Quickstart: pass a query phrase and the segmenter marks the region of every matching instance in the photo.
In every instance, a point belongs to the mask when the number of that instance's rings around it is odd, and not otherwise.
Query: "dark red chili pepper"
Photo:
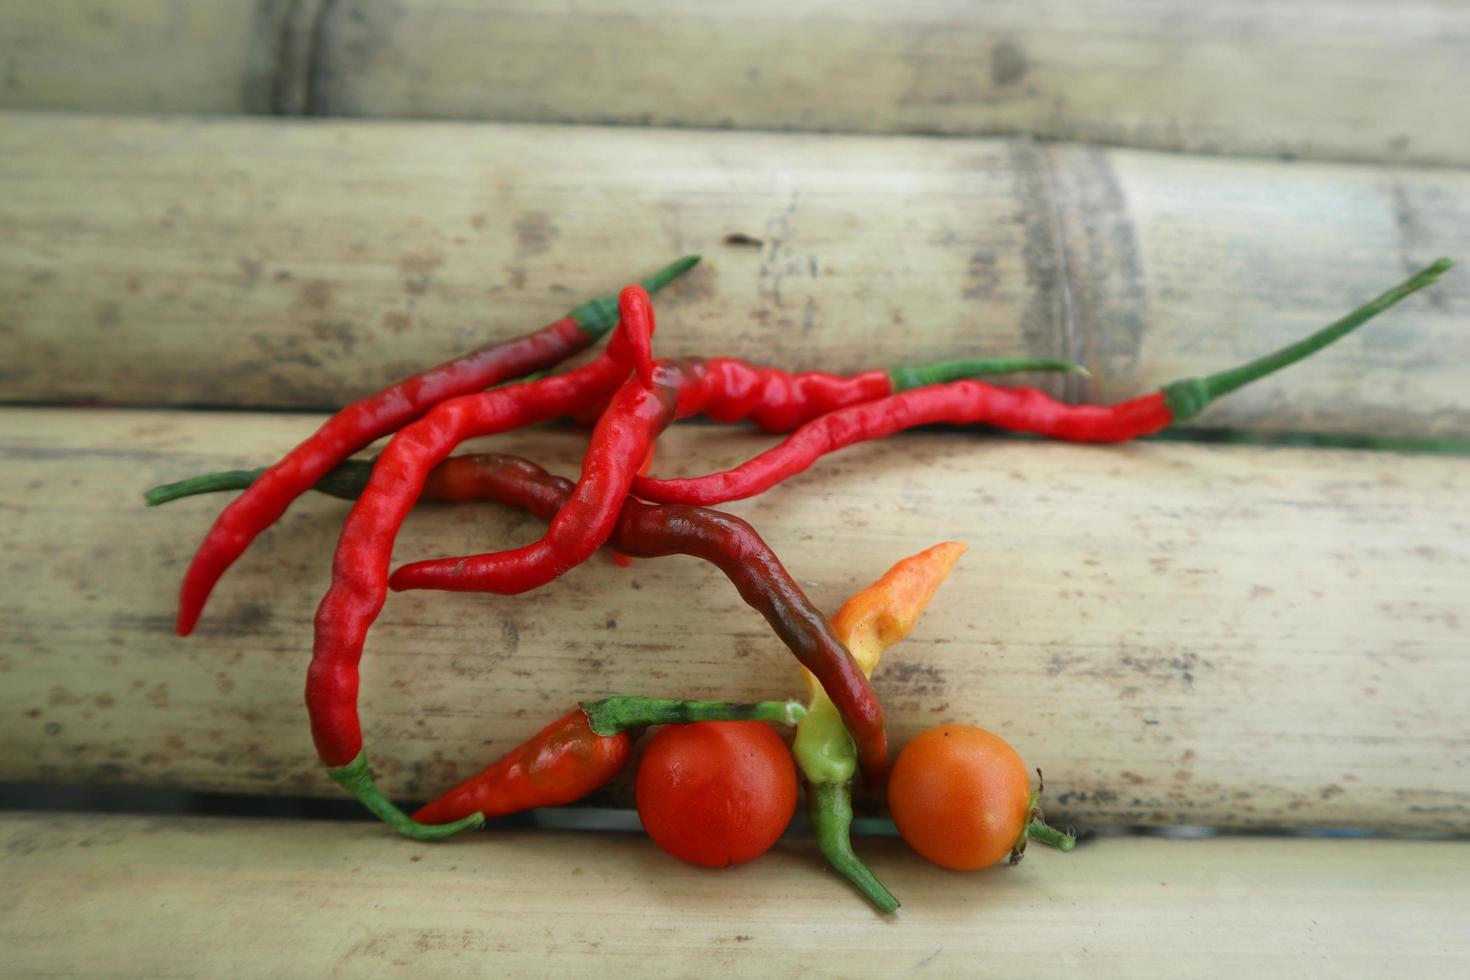
[[[563,805],[579,800],[607,783],[622,770],[628,760],[636,731],[648,726],[706,720],[755,720],[794,725],[805,712],[798,702],[761,702],[749,704],[626,697],[614,697],[580,705],[504,756],[416,811],[411,821],[418,825],[458,824],[468,818],[501,816],[539,807]]]
[[[1174,382],[1153,393],[1112,406],[1064,404],[1035,389],[995,387],[972,379],[925,387],[835,411],[805,424],[781,444],[732,469],[695,478],[661,480],[638,477],[633,481],[633,494],[657,502],[707,505],[753,496],[810,467],[819,457],[851,445],[926,424],[980,424],[1074,441],[1120,442],[1155,432],[1196,415],[1211,402],[1255,380],[1309,356],[1424,286],[1433,282],[1453,264],[1443,259],[1334,323],[1292,345],[1241,366],[1204,377]]]
[[[396,430],[448,398],[476,391],[561,362],[590,345],[617,323],[614,300],[604,297],[580,306],[566,316],[532,333],[489,345],[401,381],[351,405],[329,419],[322,427],[268,470],[218,516],[192,561],[182,584],[177,626],[180,636],[190,634],[215,583],[258,534],[275,522],[294,499],[309,489],[333,467],[377,439]],[[699,256],[687,256],[644,280],[648,289],[654,292],[697,264]]]
[[[867,778],[880,783],[886,770],[886,748],[881,707],[866,677],[837,637],[828,619],[814,606],[768,546],[748,523],[731,515],[700,508],[650,505],[626,498],[610,542],[619,551],[642,558],[685,553],[714,563],[731,579],[746,602],[760,612],[800,662],[816,676],[854,736]],[[442,500],[489,500],[524,509],[548,521],[570,497],[575,485],[526,460],[498,454],[457,456],[441,462],[423,483],[422,498]],[[318,490],[351,499],[376,480],[373,463],[355,459],[336,468]],[[249,471],[196,477],[194,492],[237,488],[249,484]],[[336,727],[358,731],[354,686],[353,700],[338,707]]]

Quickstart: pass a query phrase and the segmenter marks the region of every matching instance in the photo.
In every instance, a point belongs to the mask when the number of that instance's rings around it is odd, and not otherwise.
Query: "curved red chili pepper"
[[[1443,259],[1337,321],[1294,344],[1246,364],[1202,378],[1187,379],[1166,385],[1159,391],[1111,406],[1065,404],[1031,388],[1001,388],[971,379],[924,387],[831,412],[798,428],[786,441],[732,469],[695,478],[661,480],[636,477],[632,492],[638,497],[663,503],[706,505],[754,496],[805,470],[822,456],[851,445],[926,424],[984,424],[1007,430],[1032,433],[1070,441],[1106,442],[1123,441],[1158,432],[1173,423],[1193,417],[1214,400],[1324,348],[1384,310],[1437,279],[1452,263]]]
[[[607,350],[591,363],[562,375],[447,400],[393,436],[374,466],[371,477],[345,521],[334,559],[332,583],[315,616],[315,639],[306,692],[314,740],[321,758],[330,767],[346,767],[356,762],[363,743],[356,708],[359,663],[366,633],[386,599],[388,564],[396,531],[420,494],[429,470],[465,439],[500,432],[563,415],[608,392],[626,376],[634,355],[621,324]]]
[[[397,430],[442,401],[555,365],[589,346],[617,322],[612,300],[604,298],[589,302],[539,330],[487,346],[410,377],[345,408],[263,474],[219,515],[194,557],[182,583],[177,625],[179,635],[190,634],[215,583],[258,535],[277,520],[293,500],[308,490],[336,465],[379,438]],[[686,256],[645,280],[648,289],[655,291],[697,264],[699,256]],[[646,347],[640,365],[647,360]]]
[[[395,590],[422,588],[514,594],[541,587],[582,562],[608,541],[634,475],[660,433],[677,417],[697,411],[703,404],[695,393],[702,390],[700,374],[684,362],[652,362],[647,339],[655,328],[648,294],[639,286],[624,288],[619,299],[619,312],[637,357],[638,377],[622,385],[592,432],[578,484],[541,539],[518,549],[478,555],[417,562],[396,570],[388,583]]]

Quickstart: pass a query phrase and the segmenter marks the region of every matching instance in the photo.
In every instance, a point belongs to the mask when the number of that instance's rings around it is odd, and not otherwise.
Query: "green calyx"
[[[1428,267],[1331,324],[1296,342],[1245,364],[1203,377],[1183,379],[1164,386],[1161,390],[1175,423],[1191,419],[1213,401],[1256,380],[1297,362],[1326,347],[1415,292],[1431,284],[1454,265],[1450,258],[1442,258]]]
[[[857,750],[854,742],[833,703],[823,695],[813,699],[805,717],[800,721],[792,748],[792,753],[804,777],[812,784],[847,784],[855,777],[857,770]]]
[[[849,783],[817,783],[808,785],[809,811],[821,851],[833,867],[853,884],[880,912],[891,913],[901,905],[897,899],[856,855],[851,847],[850,830],[853,818]]]
[[[1065,852],[1073,850],[1077,842],[1073,835],[1056,829],[1047,824],[1038,801],[1044,788],[1044,781],[1038,768],[1039,785],[1037,789],[1031,793],[1028,803],[1027,823],[1013,846],[1009,860],[1010,865],[1018,864],[1023,858],[1029,841],[1036,840]]]
[[[264,473],[266,469],[224,471],[197,476],[173,483],[158,486],[145,491],[144,495],[147,506],[156,506],[190,496],[207,493],[246,489]],[[359,496],[370,478],[375,460],[346,460],[330,471],[314,486],[315,490],[341,499],[354,500]]]
[[[894,393],[921,387],[971,378],[1028,372],[1063,372],[1090,375],[1085,367],[1066,360],[1050,358],[991,358],[949,360],[917,365],[904,365],[889,369],[888,373]]]
[[[477,813],[450,823],[439,825],[429,825],[416,822],[387,799],[376,786],[363,751],[348,765],[327,768],[328,773],[334,781],[348,790],[371,812],[403,836],[419,841],[435,841],[449,838],[465,831],[482,827],[486,821],[482,813]]]
[[[702,721],[734,721],[755,720],[790,726],[797,724],[805,715],[805,708],[796,701],[768,701],[749,703],[718,701],[694,701],[626,696],[616,696],[595,701],[583,702],[579,705],[588,717],[590,729],[597,735],[610,736],[631,728]]]
[[[569,315],[576,320],[581,329],[595,338],[600,338],[618,323],[618,300],[616,295],[608,297],[599,297],[573,309]],[[697,265],[702,257],[698,255],[686,255],[642,280],[641,285],[652,295]]]

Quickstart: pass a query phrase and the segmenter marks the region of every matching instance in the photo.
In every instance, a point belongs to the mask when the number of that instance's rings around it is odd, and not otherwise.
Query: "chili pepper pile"
[[[1440,276],[1452,264],[1445,258],[1301,342],[1234,369],[1166,385],[1160,391],[1111,406],[1063,404],[1035,389],[998,386],[978,378],[1021,371],[1082,370],[1069,362],[1046,359],[955,360],[840,376],[818,372],[791,373],[726,357],[655,360],[651,295],[697,264],[691,255],[611,297],[591,301],[538,331],[485,347],[393,385],[335,414],[316,433],[269,468],[200,475],[147,492],[150,505],[204,492],[243,490],[213,524],[183,578],[177,631],[191,633],[215,583],[248,546],[309,488],[353,500],[334,557],[331,584],[317,611],[305,696],[315,747],[330,776],[394,829],[414,839],[440,839],[483,824],[486,818],[580,799],[612,779],[627,763],[633,738],[646,726],[697,721],[759,720],[798,725],[792,752],[808,786],[808,803],[821,851],[879,910],[892,911],[898,902],[854,854],[849,837],[852,783],[860,767],[867,786],[881,791],[890,765],[883,711],[869,678],[882,650],[906,634],[964,546],[943,544],[898,564],[829,621],[812,603],[749,523],[704,506],[759,494],[843,447],[929,424],[980,424],[1064,440],[1114,442],[1147,435],[1196,415],[1213,400],[1314,353]],[[367,634],[391,590],[426,589],[514,594],[537,588],[573,570],[606,544],[624,556],[695,555],[717,566],[794,655],[807,674],[810,706],[780,700],[750,704],[621,697],[585,702],[491,765],[408,816],[381,794],[373,780],[358,717],[358,669]],[[397,530],[419,499],[493,502],[526,510],[549,524],[541,540],[511,551],[420,560],[388,573]],[[748,420],[788,439],[732,470],[695,478],[660,480],[642,475],[659,435],[674,421],[697,415],[726,423]],[[501,454],[450,455],[467,439],[501,432],[567,415],[593,425],[578,482],[553,476],[531,461]],[[1025,802],[1026,824],[1011,853],[1018,856],[1028,835],[1067,847],[1071,840],[1041,823],[1033,798]],[[608,334],[607,349],[582,367],[541,375]],[[377,439],[392,436],[376,460],[349,459]]]

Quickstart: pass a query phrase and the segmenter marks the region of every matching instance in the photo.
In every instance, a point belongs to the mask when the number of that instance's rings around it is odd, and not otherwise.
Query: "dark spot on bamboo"
[[[553,223],[549,215],[539,210],[525,213],[516,223],[515,231],[522,255],[533,255],[547,251],[560,234],[559,228]]]
[[[764,245],[763,239],[748,234],[743,232],[737,232],[726,235],[723,240],[725,244],[738,247],[750,247],[759,248]]]
[[[332,287],[324,280],[316,279],[303,284],[298,295],[300,302],[307,307],[313,309],[323,309],[329,305],[332,299]]]
[[[993,49],[991,61],[991,80],[994,85],[1001,87],[1016,84],[1024,78],[1028,71],[1029,65],[1024,51],[1012,41],[1003,40]]]

